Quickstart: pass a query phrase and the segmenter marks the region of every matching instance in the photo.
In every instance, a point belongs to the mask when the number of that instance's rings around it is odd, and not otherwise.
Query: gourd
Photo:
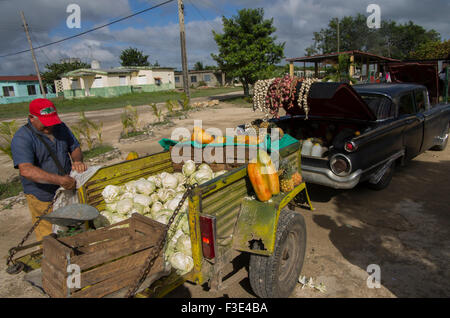
[[[126,158],[126,161],[137,159],[139,158],[139,157],[137,153],[138,152],[133,151],[129,153],[128,154]]]
[[[274,165],[271,160],[269,155],[264,151],[260,150],[257,158],[253,159],[248,165],[248,175],[254,190],[258,199],[263,202],[268,200],[274,195],[278,194],[280,191],[279,178],[276,170]]]
[[[193,134],[192,132],[191,139],[193,141],[195,141],[202,144],[208,144],[214,141],[214,137],[207,133],[206,133],[204,129],[198,127],[194,127]]]

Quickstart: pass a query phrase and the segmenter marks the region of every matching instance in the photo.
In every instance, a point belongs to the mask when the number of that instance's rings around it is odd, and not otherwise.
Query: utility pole
[[[28,25],[27,25],[23,11],[21,11],[21,16],[28,42],[29,42],[31,52],[35,67],[39,82],[42,94],[44,98],[46,98],[46,94],[45,91],[41,77],[39,70],[38,64],[35,56],[34,51],[31,40],[28,30]]]
[[[190,94],[188,78],[188,69],[186,51],[185,36],[184,13],[184,9],[183,0],[178,0],[178,4],[179,24],[180,31],[181,53],[182,65],[183,77],[183,81],[184,91],[188,99],[190,100]]]
[[[337,18],[337,53],[341,52],[340,51],[340,31],[339,22],[339,18]]]

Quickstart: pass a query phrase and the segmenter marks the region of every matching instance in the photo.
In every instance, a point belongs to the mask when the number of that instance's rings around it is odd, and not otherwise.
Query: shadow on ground
[[[337,215],[333,217],[322,214],[313,216],[313,221],[321,227],[330,230],[329,238],[346,260],[366,271],[368,264],[378,264],[381,269],[381,284],[398,297],[450,297],[450,270],[449,266],[450,260],[450,161],[432,162],[413,160],[404,167],[398,167],[390,186],[383,191],[373,191],[361,185],[351,190],[343,191],[314,186],[308,188],[314,202],[332,202],[336,205]]]

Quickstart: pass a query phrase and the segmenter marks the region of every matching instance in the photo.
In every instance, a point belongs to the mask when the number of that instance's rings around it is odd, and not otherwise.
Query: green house
[[[0,104],[6,104],[22,102],[27,102],[37,98],[43,98],[37,76],[0,76]],[[47,85],[45,88],[47,98],[54,98],[58,96],[55,93],[54,87]]]

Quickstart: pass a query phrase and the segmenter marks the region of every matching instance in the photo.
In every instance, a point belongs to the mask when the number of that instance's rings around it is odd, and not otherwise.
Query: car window
[[[389,118],[395,115],[393,111],[393,107],[391,107],[392,102],[391,101],[388,97],[382,95],[370,94],[361,94],[361,96],[364,101],[369,107],[375,115],[376,115],[377,119],[384,119]]]
[[[413,94],[411,92],[400,97],[398,105],[398,110],[399,108],[398,114],[399,116],[407,114],[413,114],[415,113],[414,104]]]
[[[425,91],[423,90],[416,90],[415,93],[415,103],[417,112],[423,112],[425,111],[427,107]]]

